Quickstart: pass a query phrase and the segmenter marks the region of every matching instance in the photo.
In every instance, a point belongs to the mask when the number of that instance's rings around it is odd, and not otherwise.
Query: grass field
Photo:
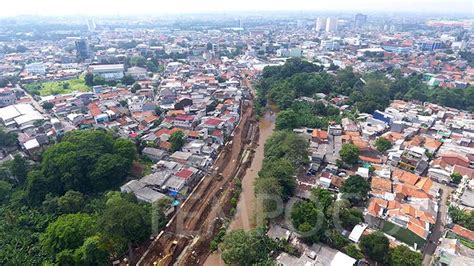
[[[29,84],[27,84],[24,86],[27,91],[31,93],[43,96],[70,93],[76,91],[80,91],[84,92],[86,91],[90,91],[90,88],[86,85],[83,77],[81,76],[80,78],[62,81],[37,82]]]
[[[426,240],[420,237],[409,230],[401,227],[388,221],[385,221],[382,230],[384,232],[407,244],[413,246],[415,242],[416,244],[417,242],[417,248],[419,248],[423,247],[426,241]]]

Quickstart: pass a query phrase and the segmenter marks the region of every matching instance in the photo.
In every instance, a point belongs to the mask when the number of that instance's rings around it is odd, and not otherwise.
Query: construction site
[[[224,147],[220,153],[210,173],[203,178],[161,232],[141,254],[137,254],[139,259],[136,265],[202,265],[210,253],[209,244],[224,223],[226,219],[230,217],[230,200],[234,193],[236,182],[243,177],[252,160],[255,147],[258,141],[259,133],[253,102],[245,99],[242,103],[240,122],[233,133],[233,137]]]

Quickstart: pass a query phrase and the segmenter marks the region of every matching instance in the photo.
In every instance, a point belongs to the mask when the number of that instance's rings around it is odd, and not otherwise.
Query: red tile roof
[[[462,237],[471,241],[474,241],[474,231],[472,231],[459,225],[455,224],[452,229],[452,233],[453,232],[458,235]]]

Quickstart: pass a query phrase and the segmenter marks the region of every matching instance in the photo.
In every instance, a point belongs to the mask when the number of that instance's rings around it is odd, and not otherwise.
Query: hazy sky
[[[1,0],[0,16],[13,16],[26,14],[35,15],[112,15],[172,13],[192,13],[234,11],[277,11],[286,10],[297,11],[301,10],[310,11],[364,11],[368,12],[373,11],[406,12],[404,11],[455,13],[469,13],[474,14],[474,0]]]

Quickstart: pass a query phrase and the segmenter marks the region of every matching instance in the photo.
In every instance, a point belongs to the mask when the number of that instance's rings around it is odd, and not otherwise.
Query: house
[[[131,180],[120,188],[121,192],[126,193],[132,193],[136,196],[138,200],[144,201],[149,203],[153,203],[156,202],[161,199],[166,197],[167,196],[149,187],[145,184],[138,180]]]
[[[326,131],[319,129],[314,129],[312,133],[312,141],[319,143],[327,143],[328,141],[328,135],[327,131]]]
[[[155,162],[162,160],[166,153],[166,152],[160,149],[153,148],[149,147],[145,147],[142,152],[142,154],[149,158],[151,160]]]

